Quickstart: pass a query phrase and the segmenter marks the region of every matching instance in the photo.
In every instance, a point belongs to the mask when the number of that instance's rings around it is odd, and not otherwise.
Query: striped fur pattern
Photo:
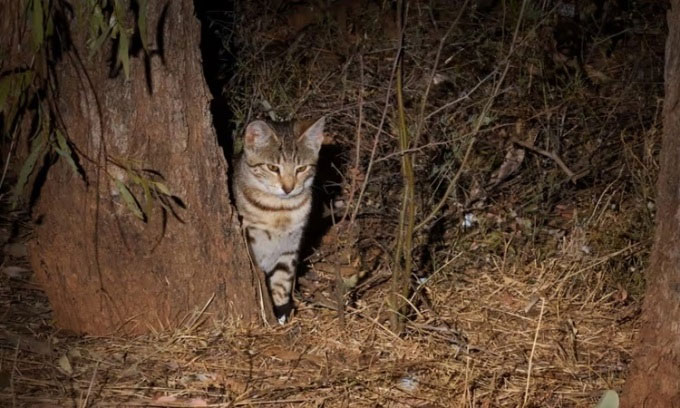
[[[248,125],[245,132],[243,151],[235,164],[234,189],[236,203],[254,261],[265,272],[274,307],[274,311],[280,323],[284,323],[292,307],[291,293],[294,288],[299,247],[311,207],[312,193],[311,189],[320,148],[323,140],[324,117],[309,126],[296,122],[273,122],[257,120]]]

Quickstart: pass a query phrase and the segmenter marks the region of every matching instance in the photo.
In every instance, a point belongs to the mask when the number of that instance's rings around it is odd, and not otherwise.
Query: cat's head
[[[325,118],[323,117],[310,125],[300,122],[271,122],[260,120],[253,121],[246,127],[243,151],[246,169],[252,176],[262,190],[281,197],[292,197],[300,194],[312,185],[319,153],[324,137],[324,130]]]

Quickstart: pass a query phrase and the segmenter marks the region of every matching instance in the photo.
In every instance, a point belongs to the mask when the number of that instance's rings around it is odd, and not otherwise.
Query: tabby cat
[[[245,130],[243,150],[235,165],[233,190],[235,194],[236,203],[254,261],[264,271],[273,302],[275,314],[280,324],[284,324],[292,307],[291,291],[294,287],[299,248],[303,232],[308,221],[312,198],[311,188],[315,174],[315,170],[323,137],[325,119],[323,117],[307,127],[300,122],[274,122],[259,120],[251,122]]]

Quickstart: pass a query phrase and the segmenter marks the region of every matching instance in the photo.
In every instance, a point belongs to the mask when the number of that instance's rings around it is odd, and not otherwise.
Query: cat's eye
[[[267,164],[267,169],[275,173],[279,173],[279,167],[276,165],[271,164]]]
[[[309,166],[305,165],[301,166],[298,166],[296,169],[296,173],[301,173],[307,170]]]

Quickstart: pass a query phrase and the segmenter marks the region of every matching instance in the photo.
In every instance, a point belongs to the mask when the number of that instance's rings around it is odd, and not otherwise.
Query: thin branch
[[[545,150],[535,146],[527,142],[512,138],[511,140],[512,142],[536,153],[540,154],[553,160],[568,177],[574,183],[579,177],[572,171],[569,168],[563,161],[556,153]]]
[[[416,124],[416,129],[414,133],[414,139],[413,146],[417,147],[420,138],[422,129],[425,122],[424,118],[424,114],[429,93],[436,74],[444,45],[448,42],[448,37],[457,25],[467,7],[469,0],[465,0],[459,11],[458,15],[444,35],[440,40],[435,59],[427,84],[425,91],[422,97],[418,117]],[[428,118],[432,116],[429,114]]]
[[[403,299],[407,299],[408,295],[410,277],[412,266],[412,259],[413,237],[415,221],[415,183],[413,167],[413,153],[401,155],[402,169],[403,191],[396,247],[394,254],[394,273],[392,277],[391,310],[391,327],[397,334],[403,329],[404,317],[403,310],[405,306]],[[398,1],[398,21],[401,29],[400,44],[401,52],[398,56],[396,83],[397,110],[398,116],[399,147],[402,152],[409,149],[411,138],[406,121],[403,92],[403,62],[404,34],[409,4]]]
[[[396,72],[399,59],[400,49],[398,49],[393,63],[392,70],[388,83],[388,87],[386,92],[383,111],[382,112],[381,119],[376,131],[370,156],[363,183],[352,214],[351,223],[353,223],[356,218],[361,202],[369,181],[373,166],[379,140],[386,119],[393,82]]]
[[[475,144],[477,139],[476,135],[478,134],[483,122],[498,94],[510,67],[510,59],[513,54],[518,41],[519,31],[526,7],[527,0],[523,0],[514,33],[511,45],[505,60],[505,66],[500,78],[482,110],[476,119],[471,138],[460,166],[457,172],[454,176],[442,197],[433,210],[416,226],[414,232],[425,226],[431,219],[435,217],[444,205],[453,191],[466,165],[472,150]]]
[[[358,109],[359,113],[356,128],[356,140],[355,147],[356,151],[355,164],[352,170],[350,193],[347,202],[346,208],[340,221],[341,222],[345,220],[349,212],[356,190],[357,179],[359,172],[361,153],[360,146],[361,148],[361,140],[363,121],[363,104],[364,82],[364,69],[363,56],[359,53],[360,82],[361,86],[359,90],[358,101]],[[356,213],[356,208],[358,208],[358,202],[357,204],[351,218],[351,224],[354,224]]]

